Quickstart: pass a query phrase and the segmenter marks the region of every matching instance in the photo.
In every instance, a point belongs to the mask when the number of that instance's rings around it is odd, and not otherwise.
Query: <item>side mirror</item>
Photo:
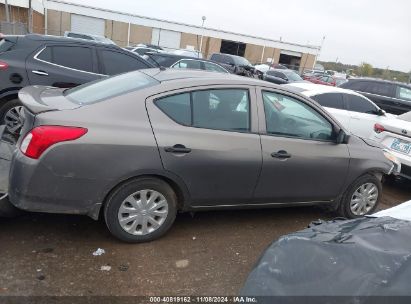
[[[385,116],[386,115],[386,111],[382,109],[380,109],[377,111],[377,115],[381,116]]]
[[[349,135],[346,134],[343,129],[340,129],[337,135],[336,142],[338,144],[344,144],[348,143]]]

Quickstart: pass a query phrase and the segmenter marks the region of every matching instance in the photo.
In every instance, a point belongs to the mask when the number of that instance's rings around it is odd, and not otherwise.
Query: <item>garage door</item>
[[[167,30],[162,29],[154,28],[152,32],[152,44],[161,46],[161,47],[173,49],[180,49],[181,36],[181,32],[179,32]]]
[[[81,33],[105,36],[105,23],[104,19],[95,18],[86,16],[72,14],[71,17],[71,31]]]

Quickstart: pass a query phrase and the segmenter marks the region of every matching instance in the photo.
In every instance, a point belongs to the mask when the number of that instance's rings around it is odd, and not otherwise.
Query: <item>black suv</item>
[[[359,78],[357,79],[351,79],[347,82],[340,85],[341,88],[354,90],[364,95],[376,103],[379,107],[392,114],[402,114],[411,111],[411,86],[409,85],[397,82],[383,80]]]
[[[192,69],[212,71],[216,72],[229,73],[226,69],[217,63],[213,62],[209,60],[180,55],[164,53],[150,52],[142,57],[154,65],[165,67],[185,69]]]
[[[139,69],[155,67],[139,56],[121,48],[115,45],[106,44],[78,39],[30,34],[23,36],[0,36],[0,125],[5,124],[9,132],[14,133],[18,131],[21,125],[20,117],[21,105],[17,97],[18,91],[22,88],[29,85],[46,85],[64,88],[72,87],[107,76]]]
[[[215,53],[210,56],[210,60],[217,62],[228,70],[232,73],[243,76],[251,77],[255,77],[258,73],[255,69],[247,59],[243,57],[234,55],[219,53]]]

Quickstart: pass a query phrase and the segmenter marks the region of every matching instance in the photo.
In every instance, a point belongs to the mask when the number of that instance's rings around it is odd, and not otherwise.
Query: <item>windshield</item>
[[[137,71],[127,73],[102,79],[79,86],[65,91],[64,94],[67,98],[73,102],[81,105],[94,103],[113,97],[121,95],[140,89],[158,84],[159,82],[153,78],[150,77],[145,74]]]
[[[248,60],[243,57],[238,56],[234,56],[232,57],[235,62],[237,65],[246,66],[251,66],[251,64]]]
[[[398,116],[398,120],[399,119],[406,121],[411,122],[411,111],[409,112],[408,112]]]
[[[294,72],[290,71],[283,71],[283,72],[287,77],[289,80],[294,81],[303,81],[303,80],[299,75]]]

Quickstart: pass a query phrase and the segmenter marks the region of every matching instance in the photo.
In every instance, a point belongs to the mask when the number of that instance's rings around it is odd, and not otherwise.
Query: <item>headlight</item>
[[[383,153],[385,157],[393,163],[393,167],[390,171],[389,174],[393,173],[391,174],[398,175],[401,171],[401,164],[397,157],[391,153],[391,152],[386,149],[383,149]]]

